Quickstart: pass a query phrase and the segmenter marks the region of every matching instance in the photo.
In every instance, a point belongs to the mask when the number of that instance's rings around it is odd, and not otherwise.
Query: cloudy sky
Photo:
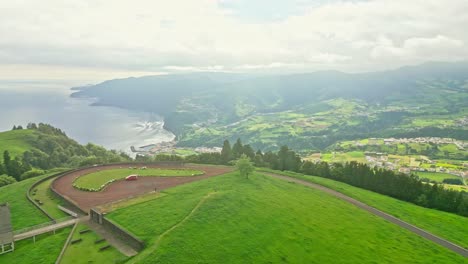
[[[16,0],[0,2],[0,79],[44,79],[53,78],[95,79],[170,72],[195,71],[277,72],[303,72],[332,69],[353,72],[385,69],[428,61],[451,61],[468,59],[468,0],[238,0],[44,0]]]

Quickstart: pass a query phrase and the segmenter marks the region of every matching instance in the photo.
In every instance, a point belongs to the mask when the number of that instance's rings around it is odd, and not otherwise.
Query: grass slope
[[[99,251],[100,248],[108,245],[108,242],[94,243],[102,238],[92,231],[87,233],[82,234],[78,233],[83,230],[87,230],[88,228],[85,224],[80,224],[76,229],[73,235],[72,240],[82,239],[82,241],[78,243],[68,245],[61,262],[63,264],[100,263],[121,263],[127,258],[119,252],[119,251],[112,247],[103,251]]]
[[[12,131],[0,132],[0,154],[3,155],[4,151],[8,150],[13,159],[16,155],[20,155],[24,152],[34,147],[29,142],[34,133],[34,130],[29,130],[23,129],[25,130],[16,130]]]
[[[343,193],[358,200],[401,219],[409,223],[435,234],[464,247],[468,249],[468,224],[467,226],[468,218],[454,214],[432,209],[422,207],[387,196],[352,186],[347,184],[324,178],[313,176],[308,176],[300,174],[288,172],[283,172],[273,171],[273,172],[290,176],[308,181],[322,185]]]
[[[137,263],[276,263],[282,262],[301,263],[458,263],[465,261],[462,257],[396,226],[325,193],[299,185],[256,174],[247,180],[234,173],[176,187],[166,191],[167,195],[157,199],[112,212],[108,216],[147,242],[148,249],[139,254],[148,255]],[[182,221],[186,216],[191,216],[162,239],[156,251],[151,248],[160,235]],[[190,213],[202,199],[215,191],[196,211]]]
[[[45,181],[38,185],[35,189],[37,190],[35,195],[31,194],[33,199],[39,199],[43,204],[41,207],[51,216],[56,219],[60,219],[61,218],[69,216],[57,207],[59,205],[63,205],[63,202],[54,194],[50,188],[50,186],[55,178],[52,178],[46,181]]]
[[[0,203],[8,202],[10,206],[12,218],[12,223],[14,230],[18,230],[51,221],[26,198],[26,193],[33,184],[41,179],[67,169],[55,169],[49,173],[38,177],[32,178],[6,186],[0,188]]]
[[[11,211],[12,223],[14,230],[16,230],[40,224],[50,220],[26,198],[26,193],[32,184],[33,184],[40,179],[47,176],[41,176],[39,177],[29,179],[9,185],[0,188],[0,203],[7,202],[9,203]]]
[[[44,234],[36,237],[36,243],[33,242],[32,238],[20,241],[15,243],[15,252],[0,255],[0,263],[4,263],[39,264],[46,264],[55,263],[56,260],[71,230],[71,226],[57,231],[55,235],[51,233],[49,234]]]
[[[150,168],[146,169],[114,169],[104,170],[97,172],[92,173],[79,177],[75,182],[76,186],[84,188],[91,189],[99,188],[106,183],[112,180],[117,180],[122,179],[130,175],[135,174],[142,176],[187,176],[200,175],[204,172],[196,170],[191,170],[159,169],[153,169]]]

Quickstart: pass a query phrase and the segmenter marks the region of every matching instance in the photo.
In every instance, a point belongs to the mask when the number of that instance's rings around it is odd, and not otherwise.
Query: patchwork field
[[[162,177],[181,176],[196,176],[201,175],[205,172],[199,170],[183,169],[170,169],[150,168],[145,169],[105,169],[95,172],[90,173],[79,177],[74,183],[77,187],[81,188],[92,189],[98,189],[110,181],[123,179],[128,176],[134,174],[141,176],[158,176]]]
[[[133,263],[273,263],[283,262],[298,263],[427,263],[431,262],[446,263],[460,263],[464,261],[462,257],[426,240],[342,201],[320,191],[257,174],[253,175],[249,180],[242,178],[235,172],[223,176],[212,178],[177,187],[164,191],[165,196],[111,212],[108,217],[128,229],[147,243],[147,249],[128,262]]]

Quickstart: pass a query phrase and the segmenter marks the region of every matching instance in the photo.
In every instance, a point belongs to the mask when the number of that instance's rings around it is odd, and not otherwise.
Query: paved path
[[[303,180],[298,179],[282,175],[270,173],[262,173],[265,175],[284,180],[297,183],[306,186],[325,192],[340,199],[350,203],[373,214],[410,231],[433,242],[438,244],[463,256],[468,259],[468,250],[462,247],[430,233],[426,231],[379,210],[341,193],[326,187]]]
[[[69,226],[73,225],[79,221],[81,219],[72,219],[66,221],[51,225],[43,227],[33,230],[18,234],[14,236],[14,241],[17,241],[25,239],[36,236],[56,230]]]

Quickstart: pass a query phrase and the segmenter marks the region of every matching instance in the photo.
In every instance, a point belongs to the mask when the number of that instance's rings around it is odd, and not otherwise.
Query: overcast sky
[[[468,60],[468,0],[347,0],[117,0],[16,0],[0,2],[0,79],[84,79],[89,80],[166,72],[196,71],[301,72],[333,69],[351,72],[378,70],[430,61]]]

